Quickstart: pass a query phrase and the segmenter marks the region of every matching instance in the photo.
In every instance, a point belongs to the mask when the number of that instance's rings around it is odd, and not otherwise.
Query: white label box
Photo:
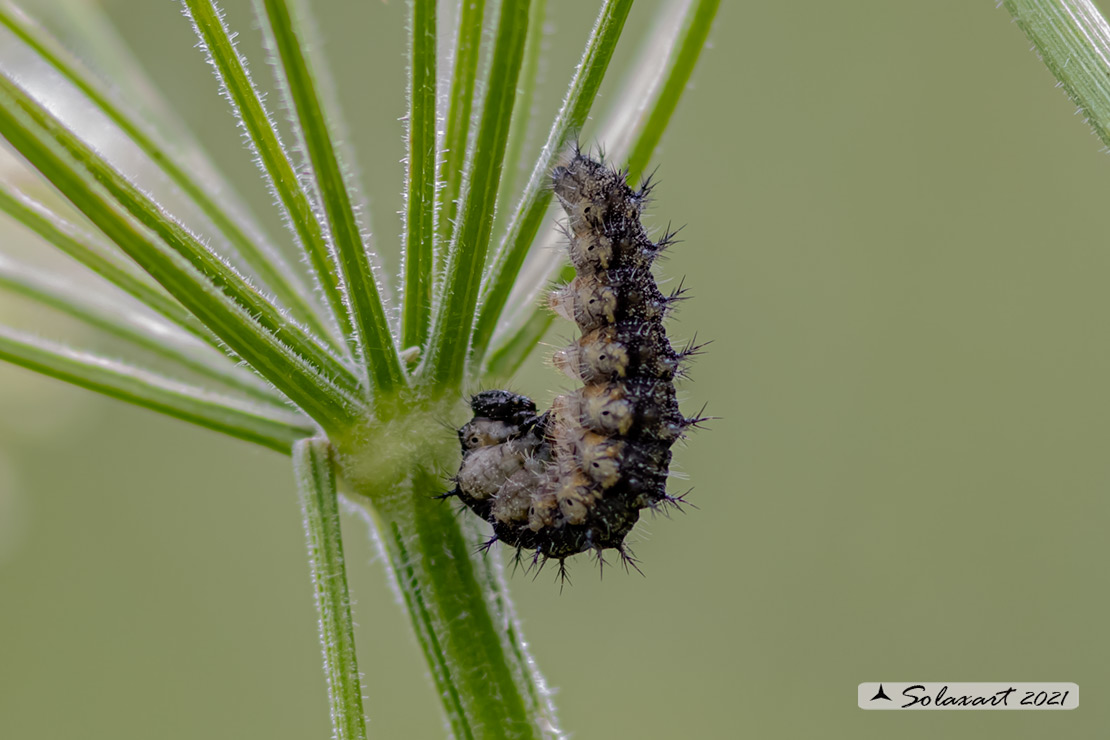
[[[858,706],[863,709],[872,710],[1068,710],[1077,708],[1079,703],[1079,689],[1076,683],[1046,682],[910,682],[889,681],[858,684]]]

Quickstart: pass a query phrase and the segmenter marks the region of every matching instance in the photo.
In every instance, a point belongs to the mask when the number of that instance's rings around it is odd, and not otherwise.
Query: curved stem
[[[272,386],[193,337],[125,303],[106,300],[96,294],[81,290],[78,285],[54,275],[19,264],[0,254],[0,291],[22,296],[40,306],[55,310],[87,325],[123,340],[130,349],[155,355],[171,362],[180,370],[194,373],[215,384],[214,389],[231,390],[248,396],[255,402],[265,403],[283,411],[289,411],[285,400]]]
[[[461,3],[454,57],[454,65],[450,88],[450,102],[445,124],[445,132],[441,150],[443,159],[439,176],[443,184],[440,190],[438,210],[440,214],[438,226],[440,247],[436,259],[435,274],[441,276],[446,258],[446,244],[450,239],[452,227],[457,214],[457,200],[460,194],[472,108],[474,101],[482,35],[485,0],[473,0]]]

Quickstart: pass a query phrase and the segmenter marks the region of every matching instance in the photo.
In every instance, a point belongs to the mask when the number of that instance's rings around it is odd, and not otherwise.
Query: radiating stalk
[[[92,153],[83,150],[80,165],[72,157],[73,149],[62,153],[60,138],[70,147],[80,146],[80,142],[68,141],[66,132],[46,127],[48,115],[5,76],[0,74],[0,133],[96,226],[243,359],[318,422],[330,429],[348,427],[365,413],[356,399],[334,384],[322,367],[290,347],[283,335],[299,341],[301,335],[285,331],[290,325],[268,326],[259,322],[260,315],[253,312],[257,296],[248,284],[227,282],[238,277],[220,272],[221,282],[214,281],[212,272],[202,271],[181,253],[169,250],[138,230],[118,204],[103,195],[86,168],[107,166]],[[166,215],[152,203],[148,214],[155,219]],[[181,228],[175,223],[167,225],[172,229]],[[221,264],[212,269],[227,268]]]
[[[345,296],[335,264],[335,260],[316,214],[281,141],[275,124],[253,82],[216,5],[210,0],[184,0],[201,42],[247,134],[273,192],[284,209],[314,280],[324,296],[331,317],[344,337],[350,337],[352,327]]]
[[[436,0],[410,0],[410,58],[407,177],[406,188],[406,229],[404,251],[404,290],[402,310],[402,347],[422,347],[427,336],[432,298],[432,278],[436,196],[436,55],[437,51]]]
[[[11,190],[0,181],[0,210],[38,235],[44,240],[122,291],[180,327],[218,347],[222,344],[180,304],[155,286],[138,277],[101,254],[97,238],[85,232],[21,192]]]
[[[522,67],[517,87],[518,91],[506,149],[505,166],[497,198],[497,210],[494,235],[504,226],[504,220],[512,215],[509,207],[515,203],[522,174],[527,174],[521,159],[528,141],[535,118],[533,108],[539,73],[541,51],[544,45],[544,30],[547,22],[546,5],[547,0],[533,0]]]
[[[721,0],[696,0],[685,14],[674,53],[664,66],[663,85],[650,109],[650,113],[626,161],[630,179],[638,178],[647,166],[677,106],[679,99],[687,87],[691,76],[703,49]]]
[[[529,248],[534,241],[551,199],[550,172],[555,160],[563,154],[568,141],[586,121],[632,5],[632,0],[607,0],[601,9],[582,58],[570,84],[566,97],[542,151],[533,168],[530,179],[503,240],[482,283],[482,297],[479,315],[473,326],[471,362],[475,368],[480,365]]]
[[[91,175],[110,192],[112,197],[143,225],[155,232],[164,243],[204,277],[208,284],[237,305],[282,344],[316,365],[346,391],[357,392],[357,382],[350,371],[319,338],[291,320],[260,291],[224,261],[196,236],[68,129],[40,103],[6,76],[0,73],[0,91],[11,116],[17,109],[30,118],[37,132],[21,126],[17,116],[9,119],[8,130],[31,137],[24,140],[46,161],[50,161],[53,173],[61,175],[76,188],[87,189],[80,174],[55,157],[50,146],[44,146],[43,136],[60,145]],[[86,212],[86,216],[103,228],[96,220],[99,215]],[[127,255],[142,264],[135,254]],[[176,295],[179,301],[187,303],[182,296]],[[12,139],[7,130],[0,132]],[[26,158],[29,152],[20,151]]]
[[[315,430],[307,419],[291,412],[281,412],[271,407],[256,406],[213,394],[202,389],[101,357],[28,336],[0,326],[0,359],[61,380],[146,408],[288,454],[294,440],[313,434]]]
[[[0,22],[82,92],[150,158],[187,197],[195,203],[229,241],[250,268],[298,318],[304,321],[322,336],[328,336],[291,268],[282,261],[277,251],[267,245],[259,232],[248,234],[249,227],[241,223],[220,204],[215,196],[170,154],[168,150],[140,125],[136,118],[120,108],[92,77],[86,73],[44,29],[38,27],[8,1],[0,2]]]
[[[482,36],[485,0],[461,0],[454,54],[454,64],[449,93],[449,106],[446,117],[441,168],[439,178],[442,184],[439,194],[439,220],[437,226],[438,240],[441,247],[436,254],[436,276],[440,278],[446,262],[446,247],[450,240],[457,214],[457,201],[460,194],[476,86]]]
[[[458,387],[464,375],[470,335],[493,224],[495,202],[501,175],[528,25],[530,0],[502,2],[478,129],[468,153],[459,211],[446,261],[442,296],[436,306],[427,359],[423,368],[423,381],[442,389]]]
[[[1110,146],[1110,25],[1091,0],[1004,0],[1004,4],[1020,27],[1030,39],[1044,63],[1059,81],[1070,98],[1083,112],[1088,122],[1105,145]]]
[[[319,633],[324,660],[334,736],[337,740],[365,740],[367,735],[363,709],[361,677],[358,668],[338,509],[335,470],[331,448],[326,439],[302,439],[294,445],[293,460],[304,524],[309,561],[319,622]]]
[[[305,55],[287,0],[263,0],[266,17],[288,86],[305,143],[339,263],[338,268],[346,285],[354,329],[362,359],[368,371],[371,395],[390,397],[408,384],[391,330],[382,299],[357,223],[313,75]]]
[[[39,304],[61,312],[120,339],[135,348],[158,356],[185,370],[196,374],[223,387],[248,395],[255,400],[288,411],[287,402],[271,387],[233,362],[225,355],[217,355],[209,348],[188,335],[173,336],[177,333],[168,326],[125,304],[106,305],[107,301],[86,295],[88,291],[45,272],[21,266],[0,254],[0,288],[23,296]]]

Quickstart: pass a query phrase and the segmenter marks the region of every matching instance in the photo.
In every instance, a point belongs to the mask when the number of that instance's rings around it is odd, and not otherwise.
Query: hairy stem
[[[337,500],[335,471],[331,447],[326,440],[316,438],[298,441],[293,450],[294,466],[304,521],[306,541],[319,620],[319,625],[335,740],[364,740],[367,736],[363,711],[361,679],[357,663]]]
[[[491,565],[482,561],[498,554],[477,552],[481,537],[468,536],[461,528],[454,506],[435,497],[444,490],[442,476],[429,471],[428,464],[454,459],[454,445],[447,440],[429,445],[428,427],[409,425],[411,417],[403,421],[405,428],[376,429],[341,447],[340,464],[353,499],[372,520],[388,566],[427,662],[455,738],[536,738],[559,737],[541,680],[535,672],[510,612],[506,594],[487,593],[491,583]],[[443,411],[427,415],[427,419],[443,418]]]
[[[1005,0],[1004,4],[1031,41],[1044,63],[1060,82],[1069,96],[1082,110],[1087,120],[1104,144],[1110,147],[1110,25],[1090,0]]]
[[[459,205],[458,218],[446,260],[442,299],[436,306],[428,353],[423,374],[425,382],[443,387],[458,387],[464,376],[470,335],[493,224],[495,200],[500,181],[519,74],[523,59],[531,0],[516,0],[502,5],[478,130],[471,142]]]
[[[301,38],[302,34],[290,0],[263,0],[262,5],[282,70],[287,80],[298,124],[301,130],[334,245],[338,271],[347,289],[352,324],[363,363],[368,373],[369,390],[374,404],[407,385],[407,377],[402,367],[379,286],[354,213],[351,194],[343,175],[332,133],[318,88],[316,70],[312,69]]]
[[[435,220],[436,164],[436,0],[412,0],[410,19],[410,74],[409,93],[406,228],[404,251],[404,292],[402,308],[402,347],[422,347],[427,335],[432,299],[432,268]]]

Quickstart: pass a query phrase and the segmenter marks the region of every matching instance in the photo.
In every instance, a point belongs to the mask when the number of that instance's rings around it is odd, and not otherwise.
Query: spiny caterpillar
[[[570,260],[577,271],[576,279],[552,293],[549,305],[555,313],[576,323],[582,335],[576,342],[554,354],[554,365],[584,386],[555,398],[551,410],[539,414],[532,399],[503,390],[484,390],[471,398],[472,420],[458,431],[463,458],[451,493],[492,526],[494,534],[486,548],[498,540],[516,548],[518,561],[523,550],[534,550],[533,564],[557,558],[563,576],[565,557],[585,551],[617,550],[624,562],[636,567],[623,541],[637,521],[641,510],[681,503],[665,491],[673,443],[701,419],[684,417],[680,412],[673,383],[686,358],[698,348],[673,349],[662,324],[668,309],[681,298],[682,288],[667,296],[660,292],[651,270],[656,257],[674,240],[671,232],[653,243],[639,220],[652,185],[646,181],[637,192],[628,187],[625,176],[575,149],[568,162],[552,170],[553,190],[565,211]]]

